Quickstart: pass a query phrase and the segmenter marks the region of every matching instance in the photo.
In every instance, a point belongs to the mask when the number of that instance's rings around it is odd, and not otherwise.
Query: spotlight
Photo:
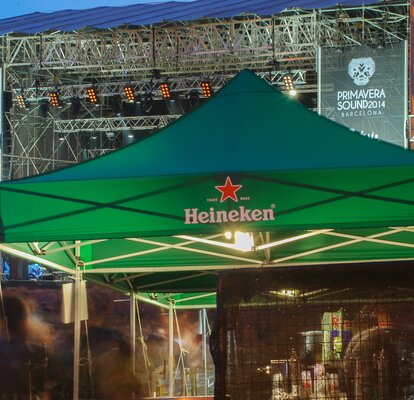
[[[99,99],[98,99],[96,91],[94,87],[90,87],[86,89],[87,95],[88,95],[88,99],[91,104],[98,105],[99,103]]]
[[[202,80],[201,86],[203,93],[204,97],[209,98],[213,93],[210,82],[208,80],[204,80],[203,82]]]
[[[189,111],[198,106],[200,101],[200,96],[198,92],[199,91],[193,90],[186,94],[187,106],[187,111]]]
[[[128,145],[135,141],[135,135],[131,128],[128,128],[122,131],[122,144],[123,146]]]
[[[123,89],[125,95],[129,102],[134,102],[135,100],[135,93],[133,87],[130,85],[125,85]]]
[[[160,84],[160,87],[162,94],[164,100],[170,100],[171,98],[172,97],[170,88],[168,83],[166,82],[164,82]]]
[[[141,105],[142,109],[145,113],[149,113],[151,110],[154,104],[153,94],[150,92],[146,92],[141,99]]]
[[[81,107],[81,102],[79,97],[77,96],[75,96],[71,98],[71,110],[72,114],[76,116],[77,115],[80,113]]]
[[[12,98],[12,92],[10,91],[4,91],[3,93],[4,111],[9,112],[13,105]]]
[[[28,100],[26,98],[23,93],[18,94],[16,97],[17,106],[22,109],[28,109],[30,108],[30,104]]]
[[[118,94],[119,95],[114,95],[110,97],[110,105],[112,109],[112,110],[116,116],[121,116],[122,112],[122,99],[120,95]]]
[[[57,91],[53,91],[49,93],[50,101],[50,105],[53,107],[62,108],[63,104],[62,100],[61,100],[58,92]]]
[[[283,81],[286,89],[291,96],[295,96],[297,93],[293,83],[293,79],[292,74],[288,73],[283,76]]]
[[[65,135],[64,134],[60,132],[58,135],[59,142],[60,141],[64,141],[65,139]]]
[[[106,135],[109,140],[114,140],[115,136],[115,133],[111,131],[109,131],[105,132]]]
[[[46,118],[47,118],[49,110],[49,103],[46,99],[42,99],[39,106],[39,110],[41,117]]]
[[[173,115],[183,114],[184,112],[183,104],[181,96],[176,92],[172,92],[172,96],[170,101],[165,102],[166,107],[167,107],[170,114]]]

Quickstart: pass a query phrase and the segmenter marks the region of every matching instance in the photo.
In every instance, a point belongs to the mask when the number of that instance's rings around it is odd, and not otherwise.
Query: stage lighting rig
[[[126,97],[129,102],[134,102],[135,100],[135,93],[133,87],[131,85],[128,85],[124,86],[123,90]]]
[[[209,80],[203,80],[201,84],[201,86],[203,93],[204,97],[208,98],[212,96],[213,93],[211,85]]]
[[[99,99],[97,95],[97,93],[94,87],[93,86],[86,89],[86,90],[88,97],[88,99],[90,103],[95,105],[99,105]]]
[[[30,108],[30,104],[28,100],[26,98],[23,92],[23,91],[18,95],[16,96],[16,100],[17,106],[21,109],[26,109],[26,110]]]
[[[63,107],[63,102],[60,98],[58,91],[53,91],[49,93],[50,103],[50,104],[52,107],[61,108]]]
[[[166,82],[164,82],[160,84],[160,87],[162,94],[164,100],[171,100],[172,96],[171,90],[170,89],[170,85]]]
[[[288,73],[283,76],[283,80],[285,87],[285,88],[291,96],[296,96],[297,92],[294,85],[293,81],[293,77],[291,73]]]

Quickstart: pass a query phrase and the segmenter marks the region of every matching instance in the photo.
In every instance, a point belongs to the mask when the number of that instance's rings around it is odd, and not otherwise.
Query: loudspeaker
[[[61,318],[63,323],[70,323],[74,322],[75,300],[75,283],[66,283],[62,285],[62,299]],[[82,321],[88,319],[87,293],[86,288],[86,281],[82,281],[80,286],[81,290],[80,299],[80,316]]]

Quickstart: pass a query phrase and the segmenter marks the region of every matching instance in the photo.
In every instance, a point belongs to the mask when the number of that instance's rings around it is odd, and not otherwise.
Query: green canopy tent
[[[52,173],[0,184],[0,250],[74,275],[77,284],[83,276],[149,302],[175,308],[214,306],[218,272],[223,270],[269,266],[402,260],[414,260],[414,153],[391,145],[370,139],[317,115],[276,90],[249,71],[243,71],[210,100],[190,114],[143,140],[103,157]],[[80,321],[75,317],[74,365],[79,366]],[[79,370],[74,368],[74,398],[77,399]],[[80,302],[78,289],[75,304]]]
[[[70,273],[80,268],[86,277],[128,293],[132,290],[148,301],[166,304],[169,298],[158,293],[172,293],[177,307],[215,305],[214,291],[219,271],[228,269],[280,265],[389,260],[412,260],[414,254],[414,154],[409,151],[365,137],[318,115],[279,92],[249,71],[243,71],[201,107],[146,139],[97,159],[47,174],[0,184],[1,250]],[[237,230],[246,233],[243,247],[233,241]],[[234,233],[228,240],[226,232]]]

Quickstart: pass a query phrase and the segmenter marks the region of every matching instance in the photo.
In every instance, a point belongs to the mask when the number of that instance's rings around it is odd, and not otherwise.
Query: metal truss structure
[[[214,19],[160,24],[151,26],[96,30],[87,29],[76,32],[50,32],[34,35],[5,35],[1,37],[1,53],[6,91],[14,98],[19,94],[25,95],[27,110],[19,109],[14,101],[7,107],[3,143],[4,155],[3,179],[17,178],[44,172],[110,151],[124,144],[118,137],[127,135],[131,131],[147,134],[165,125],[202,101],[201,81],[208,78],[214,90],[218,89],[241,69],[248,68],[263,76],[272,84],[282,86],[284,73],[292,73],[300,96],[309,107],[316,107],[318,48],[361,45],[378,46],[407,39],[409,28],[409,3],[389,1],[368,6],[354,7],[338,7],[320,10],[289,9],[280,14],[267,17],[244,15],[226,19]],[[136,92],[141,94],[152,93],[154,104],[139,107],[126,104],[123,95],[123,87],[129,83]],[[160,81],[168,81],[181,104],[178,108],[163,104],[159,87]],[[94,86],[101,100],[98,107],[88,104],[85,88]],[[46,102],[52,90],[59,92],[63,105],[62,109],[54,109]],[[113,104],[121,101],[122,116]],[[75,111],[73,102],[74,98],[80,99]]]

